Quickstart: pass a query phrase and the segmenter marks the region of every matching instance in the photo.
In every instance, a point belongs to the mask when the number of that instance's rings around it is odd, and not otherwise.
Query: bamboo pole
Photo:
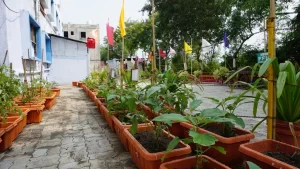
[[[152,31],[153,35],[152,33],[153,39],[153,54],[152,58],[153,56],[152,63],[152,83],[153,85],[156,81],[156,64],[155,49],[156,44],[155,41],[156,37],[155,39],[155,5],[154,0],[152,0],[152,27],[153,33]]]
[[[267,128],[267,138],[270,139],[275,139],[275,132],[274,128],[275,128],[276,108],[276,93],[274,79],[274,71],[272,65],[270,65],[268,71],[268,109]],[[268,20],[267,27],[268,25],[268,50],[269,58],[275,58],[276,51],[275,42],[275,0],[270,0],[270,16]]]
[[[193,70],[192,72],[193,67],[192,63],[193,65],[193,61],[192,54],[191,55],[191,75],[193,75]],[[192,47],[192,37],[191,39],[191,49]]]
[[[26,61],[23,57],[22,55],[22,62],[24,74],[24,83],[27,84],[27,80],[26,69]]]
[[[44,49],[42,49],[42,57],[41,68],[40,77],[40,81],[42,81],[43,77],[42,78],[43,74],[43,69],[44,55]],[[42,97],[42,86],[40,86],[40,97]]]
[[[187,71],[187,65],[186,52],[184,52],[184,70]]]
[[[8,53],[8,50],[6,50],[5,56],[3,62],[3,66],[5,64]]]
[[[123,74],[122,76],[123,71],[123,67],[124,63],[123,64],[124,60],[124,37],[122,37],[122,56],[120,64],[120,83],[122,90],[123,88]]]
[[[29,65],[30,69],[29,72],[31,83],[33,81],[32,74],[32,65],[30,61]],[[30,51],[28,48],[28,59],[30,59]]]
[[[13,76],[13,72],[12,63],[10,63],[10,75],[11,79]]]

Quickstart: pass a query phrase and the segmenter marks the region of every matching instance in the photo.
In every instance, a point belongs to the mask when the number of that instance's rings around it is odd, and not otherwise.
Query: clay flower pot
[[[78,84],[78,82],[74,82],[76,81],[72,82],[72,86],[77,86]]]
[[[223,154],[213,149],[208,150],[205,154],[226,165],[232,167],[238,166],[242,164],[243,160],[242,155],[238,150],[241,144],[243,144],[247,143],[252,139],[254,138],[254,134],[245,130],[239,129],[240,128],[235,128],[235,132],[239,135],[235,137],[231,137],[227,138],[214,133],[201,128],[197,128],[198,132],[202,134],[205,133],[210,134],[217,138],[218,142],[214,145],[223,147],[226,151],[226,154]],[[180,123],[184,128],[185,132],[184,130],[185,137],[190,137],[188,133],[191,128],[193,128],[193,125],[186,123],[182,122],[184,123]],[[214,125],[216,124],[211,124]]]
[[[57,97],[61,95],[60,94],[61,89],[59,88],[52,88],[51,91],[54,91],[52,92],[56,93],[56,95]]]
[[[44,97],[45,101],[46,100],[45,104],[44,104],[46,109],[49,110],[53,107],[56,102],[56,93],[54,93],[48,97]]]
[[[148,106],[142,104],[140,105],[143,110],[146,114],[148,119],[151,120],[158,116],[158,113],[155,112],[151,110]]]
[[[119,138],[123,145],[125,146],[126,150],[128,150],[128,141],[124,134],[124,129],[130,129],[131,125],[123,125],[119,119],[115,115],[111,115],[112,120],[113,122],[113,126],[114,130]],[[138,124],[138,127],[149,126],[153,125],[150,123],[145,123],[143,124]]]
[[[130,153],[132,157],[132,161],[136,164],[138,168],[143,169],[158,169],[162,163],[160,159],[164,156],[165,152],[151,153],[148,152],[135,138],[129,131],[129,129],[124,129],[124,134],[128,141],[128,148]],[[189,145],[187,145],[182,142],[179,143],[182,148],[175,149],[170,152],[166,157],[164,162],[172,161],[173,160],[180,159],[184,157],[188,154],[191,153],[191,149]],[[138,132],[150,131],[153,130],[153,127],[138,127]],[[170,139],[176,138],[172,135],[169,135]],[[164,130],[164,135],[168,135],[169,134],[165,131]]]
[[[27,124],[33,123],[37,123],[41,122],[42,118],[43,111],[45,107],[44,105],[30,105],[28,106],[18,106],[19,108],[24,109],[28,109],[29,111],[27,115]]]
[[[196,166],[196,156],[191,156],[193,157],[188,157],[181,159],[176,160],[165,163],[162,164],[159,169],[188,169],[195,168]],[[230,169],[230,168],[223,164],[209,157],[204,155],[205,156],[201,156],[206,160],[206,162],[202,162],[202,168],[207,169]]]
[[[21,109],[22,111],[22,115],[19,115],[19,113],[12,113],[8,114],[8,117],[20,117],[21,119],[21,120],[18,127],[17,126],[18,130],[18,134],[22,132],[27,123],[27,117],[28,113],[30,110],[26,108]]]
[[[100,105],[100,109],[102,114],[105,118],[110,128],[114,131],[113,122],[112,118],[109,114],[109,112],[107,108],[103,105]]]
[[[18,116],[9,116],[6,118],[6,122],[5,123],[4,122],[0,122],[0,123],[4,123],[3,124],[8,123],[13,123],[17,126],[15,126],[11,135],[11,138],[13,142],[17,137],[19,133],[20,133],[22,129],[22,125],[21,120],[22,122],[22,117]]]
[[[296,150],[300,151],[300,149],[294,146],[277,141],[273,140],[260,140],[262,141],[258,141],[250,143],[245,144],[240,146],[239,151],[243,153],[245,161],[250,161],[254,163],[263,169],[297,169],[297,167],[295,167],[283,162],[276,159],[263,154],[263,152],[279,152],[287,154],[291,156],[295,153]]]
[[[78,87],[82,88],[82,84],[83,86],[82,82],[78,82]]]
[[[2,142],[0,144],[0,152],[3,152],[12,145],[13,137],[13,135],[16,129],[16,125],[17,125],[16,123],[6,122],[8,123],[3,124],[5,123],[0,123],[0,130],[4,130],[5,133],[1,136]]]
[[[1,137],[2,137],[3,134],[4,136],[5,132],[3,129],[0,129],[0,145],[2,141]]]
[[[289,144],[294,146],[295,144],[296,146],[295,141],[290,129],[289,124],[289,123],[284,121],[278,120],[276,120],[276,130],[275,128],[276,136],[276,140],[280,141],[281,142]],[[293,123],[294,127],[295,135],[297,136],[297,140],[299,146],[300,144],[300,123]]]

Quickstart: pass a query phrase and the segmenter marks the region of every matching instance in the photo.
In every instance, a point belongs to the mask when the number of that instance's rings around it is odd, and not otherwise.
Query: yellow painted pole
[[[268,70],[268,109],[267,128],[267,138],[270,139],[275,139],[275,132],[274,128],[275,128],[276,108],[276,93],[274,79],[274,71],[272,65],[271,65]],[[268,32],[268,52],[269,58],[275,58],[276,53],[275,40],[275,0],[270,0],[270,16],[267,22]]]
[[[120,83],[122,90],[123,88],[123,77],[122,72],[123,74],[123,70],[124,62],[123,64],[124,60],[124,37],[122,37],[122,56],[120,64]]]
[[[153,50],[152,67],[152,86],[156,81],[156,64],[155,49],[156,49],[155,46],[156,46],[155,39],[155,8],[154,4],[155,6],[154,0],[152,0],[152,22],[153,38],[153,48],[152,52]]]

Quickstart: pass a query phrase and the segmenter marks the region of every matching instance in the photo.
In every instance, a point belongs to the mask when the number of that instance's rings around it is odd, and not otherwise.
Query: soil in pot
[[[219,135],[227,138],[239,136],[240,135],[236,133],[234,129],[231,129],[233,130],[229,132],[225,132],[221,126],[217,125],[204,125],[206,126],[201,126],[201,128],[202,128],[209,131]]]
[[[289,164],[298,168],[300,168],[300,154],[298,155],[291,156],[282,152],[266,152],[262,153],[270,157],[274,158],[283,162]]]
[[[166,136],[162,136],[158,137],[158,142],[157,140],[158,146],[157,145],[155,140],[156,140],[154,132],[151,132],[148,131],[144,132],[136,133],[134,136],[137,141],[150,153],[165,152],[168,146],[168,144],[173,140]],[[177,145],[175,149],[182,148],[184,148],[179,145]]]

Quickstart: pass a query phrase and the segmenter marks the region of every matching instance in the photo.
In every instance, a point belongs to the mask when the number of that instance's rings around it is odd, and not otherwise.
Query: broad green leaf
[[[252,81],[257,69],[260,65],[261,64],[256,63],[253,68],[252,72],[251,73],[251,81]]]
[[[283,72],[279,72],[279,76],[277,82],[277,98],[281,98],[280,97],[284,89],[288,73],[285,71]]]
[[[132,121],[132,125],[129,130],[130,130],[131,134],[134,135],[135,135],[138,130],[138,122],[136,117],[133,117]]]
[[[261,94],[258,92],[256,95],[255,100],[254,98],[253,111],[253,116],[256,117],[258,108],[258,106]]]
[[[236,116],[237,115],[231,114],[230,114],[225,115],[229,118],[233,119],[237,125],[238,125],[243,128],[245,128],[245,123],[243,119]]]
[[[128,106],[128,110],[130,111],[134,111],[135,110],[137,105],[136,104],[136,99],[135,98],[131,98],[126,101],[126,105]]]
[[[190,144],[193,143],[193,139],[191,138],[186,138],[184,139],[181,140],[186,144]]]
[[[210,148],[213,148],[220,152],[220,153],[225,154],[226,154],[226,151],[223,147],[219,146],[213,146]]]
[[[208,108],[210,109],[206,109],[201,112],[201,116],[204,117],[218,117],[225,116],[226,112],[223,111],[217,108]]]
[[[267,70],[274,60],[276,58],[270,58],[264,62],[260,68],[258,76],[259,74],[260,78],[263,74],[264,75]]]
[[[174,113],[170,114],[164,114],[154,118],[153,121],[161,122],[165,123],[180,122],[188,122],[188,121],[185,117],[185,116],[180,115],[182,114],[177,114]]]
[[[190,111],[192,112],[198,107],[199,107],[202,102],[201,100],[193,100],[190,104]]]
[[[161,160],[163,162],[167,154],[171,152],[178,144],[180,141],[181,140],[177,137],[175,137],[168,145],[167,150],[166,150],[164,155]]]
[[[155,93],[161,90],[161,86],[153,86],[147,90],[147,97],[149,97]]]
[[[225,84],[237,75],[242,71],[252,67],[249,66],[247,66],[239,70],[234,73],[224,82]]]
[[[217,104],[219,104],[220,101],[218,99],[211,97],[205,97],[208,99]]]
[[[114,94],[109,94],[107,97],[107,99],[108,101],[118,97],[118,95]]]
[[[247,165],[249,166],[249,169],[262,169],[260,167],[253,163],[249,161],[247,161]]]
[[[213,136],[209,134],[201,134],[196,131],[192,130],[191,131],[190,129],[189,134],[193,139],[193,142],[202,146],[210,146],[215,145],[215,144],[218,140]]]

